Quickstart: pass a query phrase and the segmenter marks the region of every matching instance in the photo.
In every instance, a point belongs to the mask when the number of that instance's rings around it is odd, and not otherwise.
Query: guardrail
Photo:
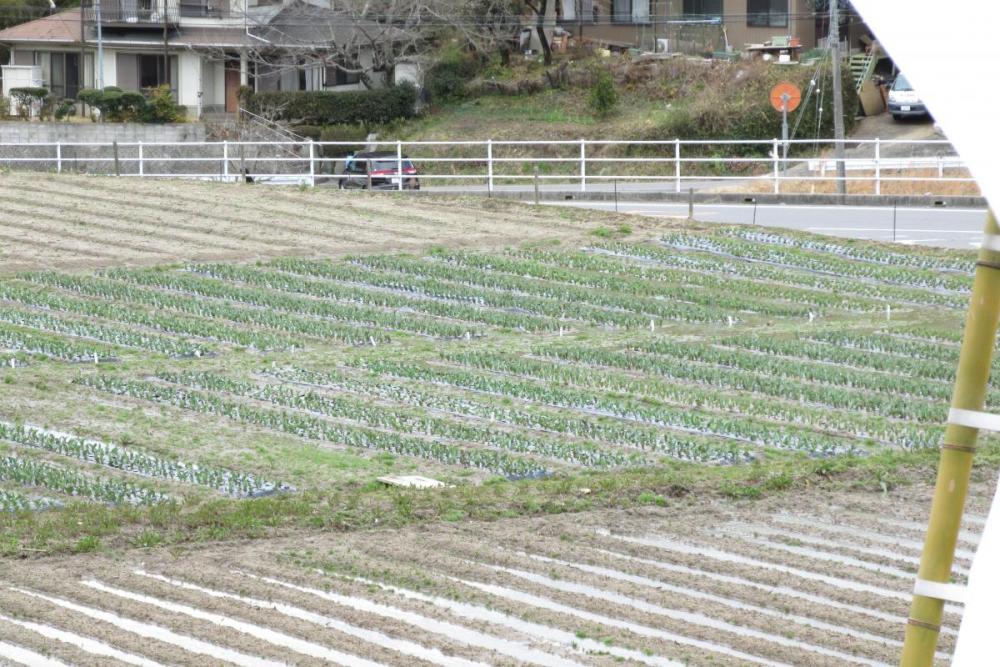
[[[833,140],[792,140],[785,145],[779,140],[727,141],[699,141],[677,139],[632,141],[601,140],[505,141],[377,141],[367,142],[267,141],[60,143],[0,143],[0,166],[60,172],[68,171],[147,178],[191,178],[227,181],[249,180],[279,184],[341,184],[352,179],[342,171],[347,153],[363,149],[383,152],[378,160],[395,164],[395,175],[403,171],[403,163],[409,159],[420,173],[415,176],[424,184],[492,192],[499,188],[562,185],[581,192],[617,186],[681,192],[696,184],[698,189],[738,182],[749,191],[781,193],[786,183],[836,182]],[[872,194],[882,194],[883,185],[898,182],[952,184],[974,184],[947,140],[846,140],[845,182],[871,183]],[[387,178],[398,190],[404,190],[409,173],[402,178]]]

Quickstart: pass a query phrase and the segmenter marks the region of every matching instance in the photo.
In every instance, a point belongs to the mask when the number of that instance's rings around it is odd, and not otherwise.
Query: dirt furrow
[[[195,656],[183,659],[182,664],[202,663],[206,655],[227,663],[234,663],[248,667],[274,667],[284,662],[287,651],[231,629],[223,628],[174,612],[164,610],[103,592],[82,584],[74,574],[63,572],[60,577],[52,573],[36,577],[33,582],[20,582],[11,589],[33,601],[42,600],[61,608],[64,614],[77,614],[92,620],[102,621],[118,628],[118,632],[129,632],[144,638],[162,641]],[[94,638],[104,639],[100,634]]]
[[[412,239],[424,238],[422,234],[400,230],[400,223],[409,224],[414,221],[407,215],[401,216],[398,208],[383,212],[382,217],[392,222],[385,224],[376,221],[368,206],[356,207],[341,198],[330,202],[328,207],[315,206],[315,198],[311,197],[288,207],[275,205],[275,193],[268,189],[269,197],[240,197],[228,209],[236,219],[246,222],[253,221],[252,226],[265,225],[264,229],[324,237],[340,242],[356,241],[358,235],[349,233],[353,224],[343,222],[344,214],[364,218],[361,224],[380,233],[393,234]],[[143,200],[158,199],[173,212],[183,214],[216,217],[219,197],[201,197],[197,191],[188,191],[183,199],[162,195],[146,195]],[[441,221],[425,217],[421,221],[427,232],[440,227]],[[312,222],[314,226],[300,226],[296,222]],[[238,190],[239,195],[256,194]],[[365,205],[370,204],[372,200],[364,200]]]
[[[558,569],[561,578],[587,581],[595,575],[608,582],[628,582],[620,590],[645,597],[662,594],[663,603],[690,611],[700,611],[718,619],[736,619],[732,610],[740,612],[739,617],[761,631],[773,630],[776,620],[790,633],[796,625],[803,628],[796,636],[818,644],[842,650],[853,649],[855,644],[871,643],[863,655],[881,655],[887,649],[901,645],[896,638],[903,618],[894,616],[891,622],[881,621],[864,615],[847,617],[841,609],[831,608],[800,596],[786,596],[780,588],[767,589],[753,581],[731,577],[714,582],[701,571],[677,566],[671,573],[668,563],[657,563],[661,568],[648,567],[633,561],[583,549],[535,544],[518,553],[530,559],[512,558],[523,568],[529,568],[538,574],[547,563]],[[521,547],[507,544],[512,551]]]
[[[85,667],[101,667],[105,665],[120,667],[126,664],[107,657],[97,657],[67,643],[55,641],[30,629],[0,619],[0,665],[24,665],[28,667],[64,667],[69,665]]]
[[[369,618],[355,624],[334,613],[324,612],[300,604],[299,596],[292,598],[288,591],[266,586],[252,576],[219,572],[193,574],[182,568],[167,570],[159,568],[155,570],[133,570],[131,574],[160,585],[149,591],[147,582],[142,589],[148,593],[193,605],[203,610],[227,615],[240,620],[261,624],[284,633],[337,649],[351,655],[388,664],[423,665],[437,664],[470,667],[481,664],[464,658],[445,655],[441,650],[429,648],[413,641],[374,630],[378,623]]]
[[[146,240],[153,239],[170,242],[196,243],[245,254],[250,248],[251,244],[232,245],[222,240],[214,230],[204,227],[200,228],[165,220],[162,212],[139,209],[135,216],[123,215],[123,209],[131,208],[118,205],[111,211],[105,210],[98,213],[79,205],[77,199],[70,203],[63,202],[58,194],[46,192],[45,213],[37,208],[37,202],[25,198],[0,195],[0,199],[8,210],[19,210],[34,219],[42,215],[62,221],[71,220],[79,226],[103,230],[115,237],[132,237]],[[21,206],[11,206],[11,202]]]
[[[488,545],[470,542],[451,544],[448,559],[436,559],[437,564],[447,560],[447,573],[473,587],[488,586],[491,592],[507,599],[545,607],[548,603],[527,599],[522,594],[541,597],[564,607],[563,613],[585,618],[593,614],[609,614],[616,619],[639,625],[622,629],[640,635],[646,635],[644,627],[662,628],[692,640],[692,644],[718,653],[734,655],[724,647],[745,649],[751,655],[770,656],[799,665],[808,655],[840,660],[850,659],[845,651],[822,647],[823,636],[814,629],[786,622],[784,635],[774,635],[753,611],[744,607],[735,609],[713,601],[689,599],[687,604],[675,594],[639,592],[633,582],[617,582],[600,572],[596,578],[551,565],[530,567],[524,555],[499,551]],[[431,543],[414,551],[421,554],[442,552],[442,545]],[[884,648],[869,646],[869,652],[883,658],[887,652]],[[880,664],[880,660],[857,658],[856,664]],[[845,645],[858,644],[857,640],[848,640]],[[751,645],[762,647],[757,650],[746,648]],[[582,612],[576,615],[569,606]],[[711,646],[714,641],[721,646]]]
[[[0,591],[0,624],[16,626],[43,637],[49,646],[72,646],[78,649],[81,656],[79,660],[85,660],[92,664],[125,664],[152,667],[156,665],[176,663],[181,654],[168,644],[121,631],[113,625],[78,614],[68,613],[62,608],[39,598],[33,598],[3,587]]]

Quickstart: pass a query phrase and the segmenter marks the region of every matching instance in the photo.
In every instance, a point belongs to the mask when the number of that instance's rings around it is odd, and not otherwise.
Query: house
[[[559,30],[583,40],[620,48],[635,47],[647,50],[700,52],[741,51],[748,44],[761,44],[779,35],[798,38],[805,49],[817,46],[817,17],[810,0],[552,0],[552,17]]]
[[[82,7],[62,11],[0,31],[0,43],[10,48],[9,63],[2,66],[4,96],[14,87],[43,86],[60,98],[74,99],[81,89],[111,86],[138,91],[168,83],[178,104],[186,108],[189,118],[201,118],[207,113],[234,113],[239,109],[238,90],[243,84],[258,90],[347,90],[384,84],[387,72],[378,72],[373,42],[355,38],[356,20],[324,5],[288,0],[83,0]],[[365,35],[380,29],[385,40],[386,29],[370,22]]]

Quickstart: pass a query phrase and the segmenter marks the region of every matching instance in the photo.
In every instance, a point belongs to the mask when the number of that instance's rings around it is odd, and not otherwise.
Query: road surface
[[[695,204],[695,219],[710,222],[765,225],[844,237],[963,249],[979,248],[986,209],[916,208],[898,208],[894,214],[893,207],[835,206],[825,205],[759,205],[747,204]],[[618,211],[655,217],[687,217],[687,203],[632,202],[619,202]],[[559,201],[546,204],[592,208],[602,210],[615,210],[615,203],[603,201]]]

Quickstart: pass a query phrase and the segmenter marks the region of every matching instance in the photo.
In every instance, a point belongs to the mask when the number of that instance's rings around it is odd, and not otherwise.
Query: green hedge
[[[334,92],[327,91],[261,92],[255,93],[245,88],[241,90],[242,106],[249,111],[275,119],[311,125],[361,124],[368,126],[384,123],[400,118],[414,117],[417,94],[415,87],[407,82],[391,87],[364,91]]]

